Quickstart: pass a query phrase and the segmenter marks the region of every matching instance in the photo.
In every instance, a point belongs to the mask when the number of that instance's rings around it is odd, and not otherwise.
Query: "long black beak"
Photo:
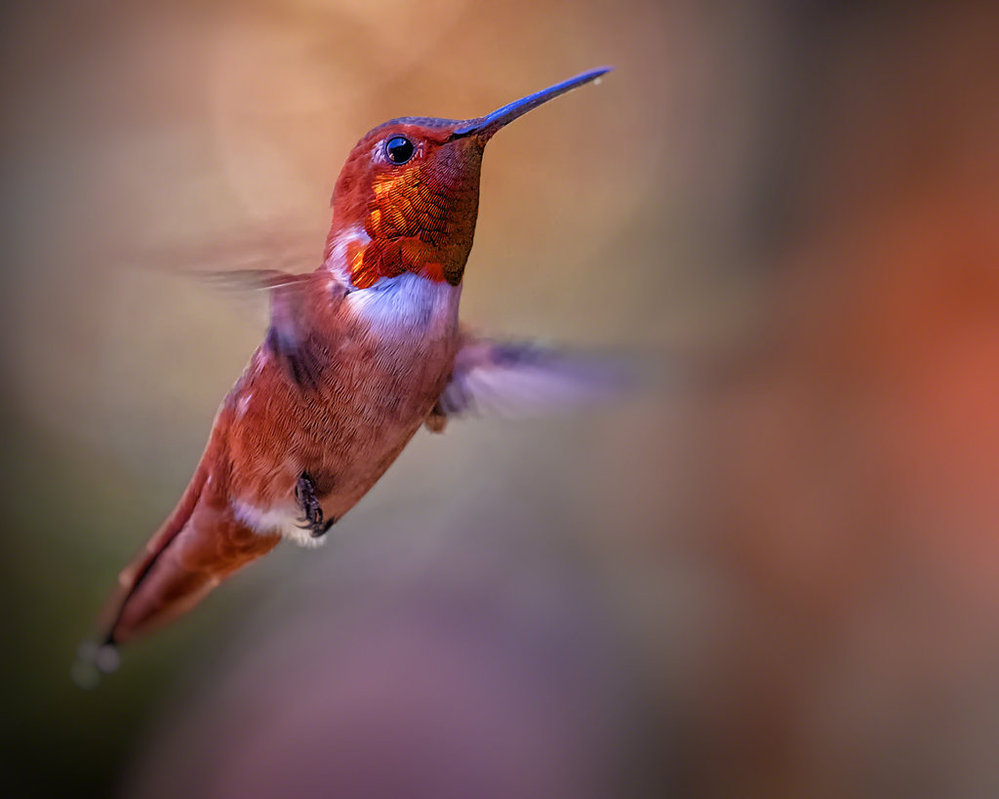
[[[585,72],[508,104],[483,117],[467,121],[456,128],[452,135],[453,139],[474,134],[487,139],[504,126],[540,105],[577,87],[597,79],[612,69],[612,67],[603,67]]]

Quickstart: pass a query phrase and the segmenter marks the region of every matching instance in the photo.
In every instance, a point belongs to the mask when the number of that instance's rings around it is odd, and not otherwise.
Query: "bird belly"
[[[247,371],[226,402],[225,411],[231,418],[228,434],[232,507],[237,518],[260,534],[278,533],[299,545],[315,546],[322,542],[304,525],[303,511],[296,497],[296,485],[304,474],[314,483],[325,520],[339,519],[360,500],[388,468],[423,423],[442,391],[452,369],[457,342],[456,312],[446,316],[428,315],[417,335],[380,335],[368,325],[360,325],[354,334],[341,330],[335,347],[329,345],[316,389],[305,389],[294,383],[276,356],[265,347],[257,351]],[[369,299],[366,308],[378,309]]]

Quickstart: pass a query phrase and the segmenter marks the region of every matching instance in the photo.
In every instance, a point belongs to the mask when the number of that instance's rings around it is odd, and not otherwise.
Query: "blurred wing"
[[[572,407],[617,396],[632,383],[624,363],[612,359],[576,354],[531,343],[498,342],[486,339],[466,338],[457,355],[453,373],[432,414],[439,418],[430,424],[431,429],[442,426],[443,419],[471,413],[490,414],[512,417],[533,415],[559,408]]]
[[[268,268],[199,273],[201,277],[216,288],[231,291],[267,291],[270,297],[270,325],[265,343],[283,362],[291,378],[303,389],[314,389],[318,384],[319,361],[310,345],[311,315],[309,287],[317,278],[315,273],[294,274]]]
[[[223,233],[215,233],[210,238],[200,240],[171,237],[169,242],[135,246],[117,253],[116,260],[123,265],[177,274],[203,273],[207,270],[235,270],[261,266],[291,270],[306,266],[313,269],[316,264],[315,241],[324,231],[311,229],[293,218],[279,218]]]
[[[242,292],[269,291],[291,285],[300,284],[310,277],[308,273],[302,274],[290,273],[274,269],[241,269],[237,270],[211,271],[201,271],[188,273],[196,276],[211,286],[222,290]]]

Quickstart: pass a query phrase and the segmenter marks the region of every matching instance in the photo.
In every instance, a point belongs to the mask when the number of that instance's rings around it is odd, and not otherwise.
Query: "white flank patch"
[[[304,529],[299,526],[300,511],[294,506],[274,507],[264,510],[238,500],[233,500],[231,505],[237,519],[259,534],[279,533],[285,539],[305,548],[316,548],[324,544],[326,536],[314,538],[308,528]]]

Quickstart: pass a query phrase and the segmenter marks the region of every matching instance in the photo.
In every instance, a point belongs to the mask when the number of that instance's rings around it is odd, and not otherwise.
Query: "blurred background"
[[[0,772],[14,796],[239,797],[983,796],[999,794],[999,12],[987,3],[667,2],[268,1],[123,3],[7,3],[0,15],[2,266],[2,462]],[[479,224],[465,283],[463,316],[489,332],[646,356],[663,381],[610,407],[517,423],[489,420],[453,423],[442,438],[422,433],[318,553],[286,546],[232,580],[183,621],[125,650],[122,670],[90,693],[73,686],[68,668],[120,570],[171,508],[192,473],[218,404],[264,333],[265,308],[211,292],[182,271],[271,265],[302,272],[319,264],[331,190],[343,158],[365,130],[395,115],[471,116],[605,62],[617,71],[517,122],[491,142],[484,163]]]

